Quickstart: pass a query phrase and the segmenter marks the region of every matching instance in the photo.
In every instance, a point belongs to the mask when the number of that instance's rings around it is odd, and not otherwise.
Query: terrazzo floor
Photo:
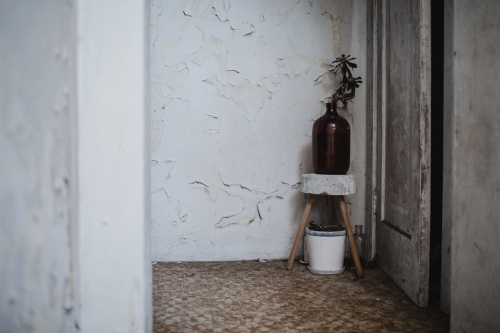
[[[366,270],[364,279],[356,279],[354,269],[350,269],[339,275],[318,275],[308,272],[305,265],[296,263],[291,271],[286,271],[284,261],[257,262],[253,261],[234,262],[205,262],[159,263],[153,265],[153,325],[155,333],[184,332],[282,332],[286,333],[303,332],[449,332],[449,317],[434,306],[427,308],[419,308],[379,269]]]

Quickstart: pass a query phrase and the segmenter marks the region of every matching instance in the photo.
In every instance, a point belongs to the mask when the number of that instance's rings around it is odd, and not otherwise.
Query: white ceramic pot
[[[317,274],[338,274],[344,272],[344,265],[343,267],[345,245],[346,231],[318,231],[310,230],[307,226],[306,230],[309,259],[309,263],[308,270]]]

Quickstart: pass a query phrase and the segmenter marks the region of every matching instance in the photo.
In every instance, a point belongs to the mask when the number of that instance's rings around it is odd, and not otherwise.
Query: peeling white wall
[[[227,260],[287,257],[305,204],[305,197],[300,192],[300,174],[312,172],[311,135],[313,122],[325,112],[322,101],[332,93],[338,82],[327,70],[326,65],[342,53],[355,55],[358,59],[357,75],[364,77],[366,60],[366,1],[289,0],[265,1],[223,0],[187,1],[153,0],[151,8],[151,148],[152,252],[154,260]],[[349,172],[356,176],[358,193],[348,198],[352,224],[364,224],[365,208],[365,189],[366,93],[362,85],[354,102],[341,112],[350,122],[352,129],[351,166]],[[330,217],[325,200],[317,200],[311,218],[321,222]]]
[[[54,0],[28,1],[0,1],[0,332],[151,332],[151,274],[149,217],[150,199],[149,182],[149,98],[149,1]]]
[[[77,225],[75,202],[76,179],[75,166],[76,91],[74,77],[76,73],[75,56],[76,35],[75,10],[71,2],[62,0],[28,1],[7,0],[0,2],[0,332],[76,332],[78,324],[78,277],[76,229]]]
[[[79,220],[81,285],[81,327],[84,332],[150,332],[152,324],[150,239],[149,226],[149,117],[146,111],[149,107],[148,92],[149,31],[148,26],[149,2],[132,0],[111,1],[93,0],[80,0],[78,4],[78,133]]]

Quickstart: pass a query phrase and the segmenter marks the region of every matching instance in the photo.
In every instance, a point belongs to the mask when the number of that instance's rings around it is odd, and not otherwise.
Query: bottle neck
[[[326,106],[326,115],[333,117],[338,116],[337,110],[336,103],[327,103]]]

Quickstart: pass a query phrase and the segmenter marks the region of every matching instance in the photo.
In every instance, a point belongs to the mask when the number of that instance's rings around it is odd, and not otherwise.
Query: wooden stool
[[[338,196],[339,204],[344,222],[357,275],[359,278],[363,278],[363,271],[355,244],[348,214],[343,195],[355,194],[356,190],[355,180],[353,175],[332,175],[310,174],[303,174],[302,181],[301,192],[309,194],[305,209],[293,245],[286,267],[289,271],[293,266],[294,259],[300,243],[303,237],[305,229],[314,199],[316,195],[327,195],[330,207],[331,213],[334,214],[333,203],[333,196]]]

